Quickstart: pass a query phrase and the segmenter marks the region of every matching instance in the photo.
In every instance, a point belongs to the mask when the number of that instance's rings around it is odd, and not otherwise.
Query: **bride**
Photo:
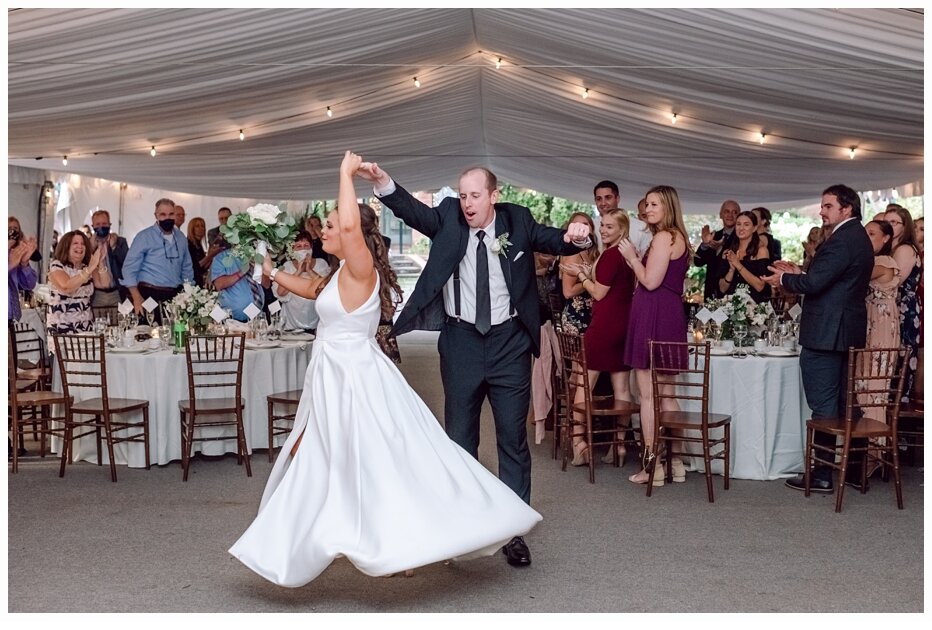
[[[317,577],[336,557],[345,557],[367,576],[387,575],[444,560],[493,554],[515,536],[525,535],[542,517],[446,435],[436,419],[377,344],[375,336],[381,313],[391,317],[395,307],[392,297],[393,278],[372,208],[357,205],[353,179],[362,158],[347,151],[341,163],[338,208],[327,217],[322,237],[324,250],[340,258],[340,265],[316,300],[320,321],[293,428],[270,475],[254,522],[228,551],[260,576],[281,586],[300,587]],[[274,270],[268,257],[262,269],[284,288],[301,295],[314,295],[320,283]]]

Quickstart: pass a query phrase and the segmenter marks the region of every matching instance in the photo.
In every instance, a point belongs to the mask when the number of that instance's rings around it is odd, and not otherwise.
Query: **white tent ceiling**
[[[454,183],[466,165],[485,164],[506,181],[574,199],[591,201],[592,184],[605,177],[617,181],[629,207],[652,184],[677,186],[689,212],[715,210],[725,197],[777,206],[812,202],[826,185],[842,182],[864,191],[921,181],[923,170],[923,13],[904,9],[641,10],[627,9],[320,9],[230,10],[17,9],[9,11],[9,164],[69,172],[202,195],[275,199],[333,198],[339,157],[347,147],[377,161],[408,189],[434,189]]]

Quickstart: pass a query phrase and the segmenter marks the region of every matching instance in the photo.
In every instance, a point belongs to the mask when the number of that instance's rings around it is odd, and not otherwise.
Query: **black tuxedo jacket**
[[[813,350],[834,351],[847,351],[849,347],[863,348],[866,340],[867,318],[865,301],[874,264],[874,256],[871,244],[864,228],[857,218],[839,227],[817,251],[806,274],[783,274],[782,283],[791,292],[804,294],[800,327],[800,345]]]
[[[713,233],[713,240],[718,241],[725,237],[721,247],[716,249],[699,247],[697,250],[693,261],[696,266],[706,266],[707,270],[704,285],[704,297],[706,301],[713,298],[720,296],[718,281],[723,274],[722,265],[727,266],[727,262],[724,262],[721,256],[722,251],[729,245],[731,238],[734,238],[734,230],[729,235],[725,236],[724,229],[719,229]]]
[[[446,198],[435,209],[423,204],[396,183],[396,191],[379,199],[409,226],[432,239],[429,259],[414,290],[393,328],[393,334],[399,335],[412,330],[439,330],[444,319],[443,288],[465,255],[469,234],[469,227],[462,213],[459,199]],[[504,254],[498,257],[512,301],[518,316],[532,340],[534,356],[539,356],[540,336],[540,319],[533,252],[539,251],[555,254],[575,254],[581,249],[563,241],[564,232],[560,229],[544,226],[536,222],[526,207],[508,203],[496,203],[495,233],[499,236],[507,233],[511,244]]]

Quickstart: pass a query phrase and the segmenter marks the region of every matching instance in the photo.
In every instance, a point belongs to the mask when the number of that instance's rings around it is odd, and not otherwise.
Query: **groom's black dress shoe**
[[[506,555],[508,563],[513,566],[529,566],[531,562],[530,552],[522,537],[514,537],[511,541],[502,548],[504,554]]]
[[[823,493],[833,493],[833,482],[829,479],[820,479],[813,476],[810,480],[810,492]],[[796,477],[788,479],[784,482],[786,486],[795,490],[805,491],[804,475],[798,474]]]

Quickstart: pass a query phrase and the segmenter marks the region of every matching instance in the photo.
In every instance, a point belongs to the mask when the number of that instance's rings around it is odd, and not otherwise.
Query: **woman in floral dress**
[[[590,270],[598,256],[598,246],[594,241],[591,247],[574,255],[565,257],[561,260],[561,277],[563,293],[566,300],[563,312],[563,329],[567,332],[583,335],[591,322],[592,306],[592,298],[579,281],[575,273],[563,271],[562,266],[568,266],[574,269],[579,265]],[[591,235],[595,233],[594,223],[588,214],[581,212],[576,212],[571,216],[564,229],[571,223],[584,223],[589,225]]]
[[[902,402],[908,402],[912,392],[918,360],[918,352],[921,341],[922,307],[921,296],[918,290],[922,269],[922,263],[915,241],[913,222],[909,211],[899,205],[889,205],[884,219],[893,229],[892,257],[896,260],[900,271],[897,302],[900,316],[900,339],[902,345],[910,347],[912,351],[903,391]]]

